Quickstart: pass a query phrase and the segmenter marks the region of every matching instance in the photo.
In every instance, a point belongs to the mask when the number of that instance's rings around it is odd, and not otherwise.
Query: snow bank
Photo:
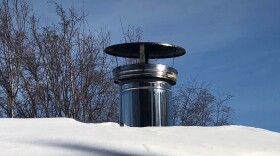
[[[263,155],[267,156],[271,155],[280,156],[280,133],[250,127],[238,126],[204,127],[151,127],[141,128],[119,127],[117,123],[87,124],[78,122],[72,119],[61,118],[51,119],[0,119],[0,155],[20,155],[25,156],[36,155],[45,156],[68,155],[118,155],[176,155],[213,155],[217,156],[234,155],[246,156],[250,155],[255,156]]]

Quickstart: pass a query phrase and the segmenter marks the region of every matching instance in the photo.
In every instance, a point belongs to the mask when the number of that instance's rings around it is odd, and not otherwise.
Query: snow
[[[262,155],[267,156],[273,155],[280,156],[280,133],[270,131],[251,127],[239,126],[203,127],[149,127],[141,128],[121,127],[115,123],[89,124],[78,122],[72,119],[62,118],[36,119],[2,119],[0,121],[0,154],[5,156],[14,155],[28,156],[32,155],[49,156],[65,155],[69,156],[74,155],[115,155],[119,156],[124,155],[189,155],[196,156],[208,155],[223,156],[227,155],[240,156],[258,156]]]

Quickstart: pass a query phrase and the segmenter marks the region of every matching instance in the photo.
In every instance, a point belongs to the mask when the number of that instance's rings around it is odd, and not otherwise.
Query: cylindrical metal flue
[[[132,64],[118,67],[113,70],[114,79],[116,83],[120,85],[120,125],[125,125],[133,127],[156,126],[167,126],[172,124],[172,119],[171,115],[172,111],[172,106],[171,102],[172,98],[171,85],[176,84],[176,78],[177,72],[174,68],[168,67],[164,65],[158,64]]]
[[[171,97],[172,99],[171,87],[169,83],[162,81],[152,81],[146,80],[148,81],[138,81],[128,82],[122,85],[121,86],[120,95],[121,93],[120,102],[120,107],[121,111],[120,118],[120,124],[121,126],[125,125],[133,127],[156,126],[167,126],[172,124],[171,115],[172,111],[171,110]]]
[[[116,56],[132,58],[139,58],[141,64],[131,64],[117,67],[113,69],[114,82],[120,86],[120,126],[124,125],[133,127],[156,126],[167,126],[172,125],[172,95],[171,86],[176,84],[177,70],[162,64],[148,64],[148,58],[165,58],[181,56],[185,53],[184,49],[180,47],[168,44],[145,42],[138,42],[136,43],[127,43],[110,46],[105,49],[106,53]]]

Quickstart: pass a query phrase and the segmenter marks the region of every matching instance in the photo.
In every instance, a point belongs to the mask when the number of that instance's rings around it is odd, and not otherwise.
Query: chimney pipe
[[[185,54],[185,50],[181,47],[169,44],[152,42],[134,42],[132,43],[117,44],[108,47],[104,50],[107,54],[120,57],[133,58],[139,58],[139,64],[130,64],[117,67],[113,69],[114,82],[120,86],[120,117],[119,121],[121,126],[139,127],[152,126],[172,126],[172,95],[171,86],[176,85],[177,70],[162,64],[149,64],[149,59],[171,58],[181,56]]]

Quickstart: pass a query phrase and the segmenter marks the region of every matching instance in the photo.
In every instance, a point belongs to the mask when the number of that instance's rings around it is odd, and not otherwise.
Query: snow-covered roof
[[[0,155],[6,156],[13,155],[29,156],[32,155],[44,156],[71,155],[152,155],[193,155],[211,155],[215,156],[236,155],[254,155],[271,155],[280,156],[280,133],[270,131],[256,128],[241,126],[202,127],[148,127],[142,128],[120,127],[115,123],[91,124],[81,123],[72,119],[62,118],[50,118],[48,119],[0,119]]]

